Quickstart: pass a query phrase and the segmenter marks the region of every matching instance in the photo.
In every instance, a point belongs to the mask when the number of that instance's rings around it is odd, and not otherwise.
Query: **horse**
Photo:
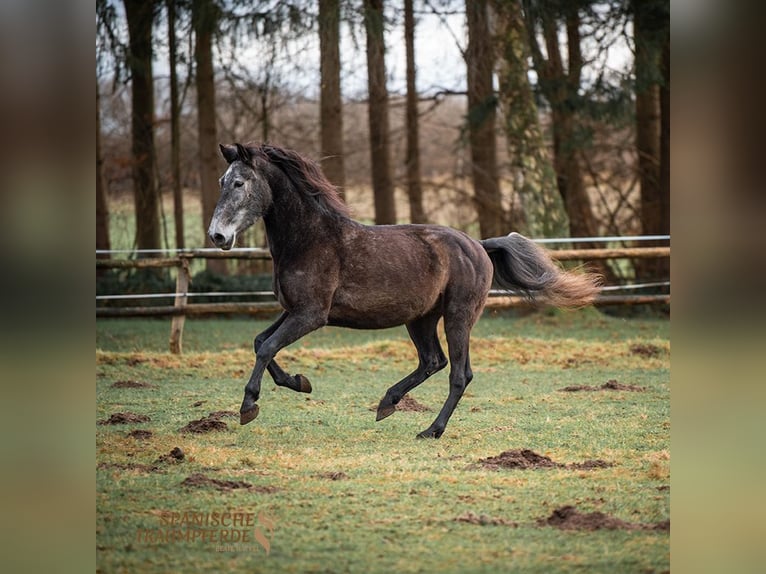
[[[483,311],[493,280],[502,288],[517,291],[531,300],[559,307],[582,307],[592,302],[600,289],[600,278],[592,273],[562,270],[544,249],[518,233],[479,241],[458,230],[438,225],[366,225],[352,219],[348,209],[316,163],[294,151],[272,145],[252,143],[219,146],[228,167],[220,179],[220,195],[208,229],[209,239],[223,251],[233,248],[238,235],[262,218],[273,262],[273,291],[283,310],[274,323],[254,338],[255,364],[245,389],[240,411],[240,425],[246,425],[258,416],[261,381],[266,369],[277,385],[308,394],[313,390],[307,376],[287,374],[274,359],[278,351],[325,325],[362,329],[380,329],[404,325],[418,353],[418,368],[388,389],[377,407],[377,422],[393,414],[400,399],[448,364],[437,334],[437,324],[442,317],[450,364],[448,396],[435,421],[416,437],[439,439],[473,375],[469,353],[470,332]]]

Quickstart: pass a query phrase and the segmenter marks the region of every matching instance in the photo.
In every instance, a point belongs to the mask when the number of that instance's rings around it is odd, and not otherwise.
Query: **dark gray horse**
[[[256,359],[240,410],[240,424],[247,424],[257,416],[262,376],[267,368],[277,385],[308,393],[312,387],[304,375],[288,375],[273,359],[281,349],[326,324],[367,330],[405,325],[418,352],[419,366],[410,374],[387,390],[377,409],[377,421],[391,415],[404,395],[448,364],[437,337],[437,322],[443,317],[450,362],[449,395],[434,422],[417,436],[439,438],[472,377],[469,355],[469,333],[482,312],[494,276],[499,285],[556,306],[584,306],[591,302],[600,289],[597,276],[561,271],[544,250],[517,233],[478,242],[460,231],[433,225],[366,226],[350,219],[347,209],[316,164],[292,151],[269,145],[220,145],[229,167],[220,180],[221,192],[208,232],[214,244],[225,251],[233,247],[237,235],[263,217],[273,260],[273,289],[284,311],[273,324],[254,339]]]

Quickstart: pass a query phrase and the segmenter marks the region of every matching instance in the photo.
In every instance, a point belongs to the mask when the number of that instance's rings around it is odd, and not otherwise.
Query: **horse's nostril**
[[[225,238],[223,234],[219,233],[216,233],[211,236],[211,238],[216,245],[220,245],[224,243],[225,243]]]

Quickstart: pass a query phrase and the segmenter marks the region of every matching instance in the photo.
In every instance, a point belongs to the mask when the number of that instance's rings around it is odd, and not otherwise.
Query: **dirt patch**
[[[648,358],[653,358],[658,356],[664,352],[662,348],[652,344],[646,343],[635,343],[637,344],[632,344],[629,348],[630,353],[636,355]]]
[[[606,530],[669,530],[671,521],[667,520],[652,524],[644,524],[627,522],[600,512],[580,513],[574,506],[568,505],[554,510],[552,514],[546,518],[541,518],[537,520],[538,525],[554,527],[563,530],[581,530],[585,531]]]
[[[129,432],[127,436],[139,440],[147,440],[153,437],[153,432],[150,430],[137,429]]]
[[[593,460],[588,460],[578,463],[573,463],[567,464],[562,466],[568,469],[577,470],[589,470],[605,468],[611,468],[614,464],[600,459],[595,459]]]
[[[141,472],[154,472],[158,470],[157,465],[150,465],[139,463],[110,463],[102,462],[97,465],[98,470],[99,469],[133,470]]]
[[[491,525],[495,526],[500,525],[505,526],[518,527],[518,523],[505,519],[497,517],[491,517],[485,514],[478,515],[470,511],[469,511],[455,518],[454,521],[478,525]]]
[[[157,460],[158,463],[175,463],[183,461],[185,458],[185,454],[180,447],[175,447],[168,453],[160,456]]]
[[[201,406],[208,401],[204,400],[199,400],[201,401],[197,401],[191,405],[193,406],[191,407],[197,407]]]
[[[194,473],[182,481],[181,485],[187,488],[214,488],[220,491],[229,491],[239,489],[245,489],[251,491],[263,493],[274,493],[280,489],[270,486],[255,486],[250,483],[243,481],[220,480],[208,477],[200,473]]]
[[[593,460],[588,460],[578,463],[563,464],[554,461],[549,457],[536,453],[529,449],[513,449],[503,452],[496,456],[479,459],[478,464],[482,467],[492,470],[509,469],[529,469],[552,468],[563,468],[573,470],[588,470],[602,468],[607,468],[613,466],[613,464],[599,459]]]
[[[217,411],[209,413],[207,418],[214,420],[220,420],[226,417],[231,417],[238,418],[239,414],[233,411],[221,410],[223,411]]]
[[[349,476],[343,472],[335,472],[329,471],[331,472],[325,472],[319,473],[315,475],[317,478],[326,479],[334,481],[343,480],[348,480]]]
[[[148,383],[139,381],[131,380],[120,380],[122,381],[117,381],[112,384],[110,388],[141,388],[156,389],[158,386]]]
[[[607,390],[622,391],[643,392],[647,391],[645,387],[619,383],[616,379],[612,379],[600,386],[578,385],[565,387],[559,390],[565,392],[592,391],[602,391]]]
[[[133,424],[148,422],[151,420],[150,417],[130,412],[119,412],[111,415],[108,419],[101,420],[96,424],[103,425]]]
[[[206,417],[192,421],[179,430],[185,434],[191,433],[196,434],[203,434],[211,432],[223,431],[228,430],[227,424],[220,419],[226,416],[238,416],[230,411],[219,411],[211,413]]]
[[[547,468],[554,468],[560,466],[547,456],[540,455],[529,449],[515,449],[506,451],[498,455],[479,460],[479,464],[490,469],[524,469]]]
[[[419,402],[415,399],[407,395],[405,395],[396,405],[396,410],[406,412],[428,412],[432,410],[431,408]],[[377,411],[378,405],[377,403],[369,408],[370,411]]]

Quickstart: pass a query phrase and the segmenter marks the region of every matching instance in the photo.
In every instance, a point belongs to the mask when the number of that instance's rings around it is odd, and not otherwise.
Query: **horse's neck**
[[[290,188],[279,194],[274,194],[272,207],[264,218],[269,245],[274,259],[278,260],[286,253],[297,253],[306,252],[314,242],[328,241],[327,230],[337,228],[343,224],[342,218],[337,218],[320,210],[314,206],[309,205],[305,199],[298,196],[298,192]]]

